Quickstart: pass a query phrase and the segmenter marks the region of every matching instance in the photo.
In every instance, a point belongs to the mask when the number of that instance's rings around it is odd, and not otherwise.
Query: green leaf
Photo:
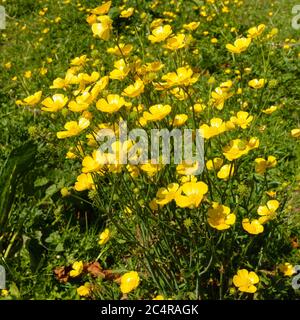
[[[30,239],[26,243],[30,258],[30,265],[32,272],[36,272],[40,268],[42,259],[43,259],[43,253],[45,249],[40,245],[38,240],[36,239]]]
[[[34,183],[34,187],[40,187],[45,185],[50,181],[45,177],[40,177],[36,179]]]
[[[64,248],[63,243],[58,243],[58,244],[55,249],[56,252],[60,252],[64,251]]]
[[[120,13],[120,9],[118,7],[114,7],[110,9],[108,14],[111,19],[114,19],[118,17]]]
[[[6,160],[0,174],[0,233],[4,232],[4,229],[14,202],[17,186],[21,183],[24,177],[28,172],[34,166],[37,147],[33,142],[27,142],[19,147],[13,150],[9,156]]]
[[[9,289],[10,295],[16,297],[14,298],[20,299],[21,295],[20,297],[20,292],[17,286],[13,281],[12,283],[10,283]]]
[[[58,191],[60,189],[57,187],[58,186],[54,184],[52,185],[51,186],[47,188],[46,192],[46,196],[50,197]]]

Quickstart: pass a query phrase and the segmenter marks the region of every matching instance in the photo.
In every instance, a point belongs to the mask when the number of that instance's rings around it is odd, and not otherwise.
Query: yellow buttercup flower
[[[9,295],[9,291],[7,289],[3,289],[0,291],[0,295],[3,297],[7,297]]]
[[[98,81],[97,81],[93,87],[90,92],[90,102],[92,102],[96,100],[100,92],[104,90],[107,86],[109,82],[109,78],[108,76],[104,76]]]
[[[225,6],[223,6],[222,11],[222,13],[226,13],[230,12],[230,11],[229,7]]]
[[[139,176],[140,174],[140,172],[139,168],[135,165],[127,165],[126,167],[131,177],[135,178]]]
[[[115,68],[114,70],[110,72],[110,78],[112,79],[123,80],[128,74],[130,70],[129,66],[125,63],[124,59],[117,60],[119,61],[114,62],[114,66]]]
[[[136,74],[146,83],[152,82],[153,80],[157,79],[156,71],[157,72],[165,65],[157,61],[151,63],[141,64],[142,62],[139,58],[134,65],[132,65],[135,69]],[[158,84],[153,84],[156,85]]]
[[[222,110],[224,106],[226,100],[228,100],[232,95],[232,93],[228,92],[227,88],[223,89],[220,87],[218,87],[211,93],[213,105],[219,110]]]
[[[244,230],[251,234],[256,235],[261,233],[264,231],[264,227],[263,226],[259,221],[260,220],[255,219],[250,222],[251,221],[247,218],[244,218],[242,221],[242,225]]]
[[[4,67],[7,69],[11,69],[12,65],[12,63],[10,62],[8,62],[4,64]]]
[[[171,88],[170,93],[173,95],[179,100],[182,101],[182,100],[186,100],[188,97],[187,93],[181,88],[177,87],[176,87],[172,89]],[[159,84],[156,88],[158,90],[164,90],[164,85],[160,86]]]
[[[81,94],[76,97],[76,103],[75,101],[71,101],[68,105],[68,107],[71,111],[78,112],[86,110],[90,104],[94,101],[94,97],[92,96],[90,92],[87,91],[88,89],[84,91]]]
[[[178,183],[172,183],[168,185],[167,188],[161,188],[157,191],[156,198],[156,203],[160,205],[164,205],[167,204],[173,200],[175,200],[178,195],[180,195],[181,191]]]
[[[247,146],[248,150],[251,150],[259,147],[259,139],[255,137],[251,137],[247,143]]]
[[[262,34],[265,29],[266,26],[263,24],[258,25],[257,27],[253,27],[248,30],[248,34],[247,36],[252,39],[256,38]]]
[[[71,65],[77,66],[81,66],[85,65],[85,63],[90,59],[87,59],[87,55],[82,55],[79,57],[77,57],[71,60]]]
[[[73,82],[74,78],[76,78],[74,74],[75,72],[74,68],[70,68],[66,73],[65,77],[64,79],[60,78],[56,78],[53,82],[53,85],[49,87],[51,88],[49,89],[64,89],[68,88],[71,83]]]
[[[80,87],[79,88],[80,90],[84,90],[86,85],[88,84],[95,83],[100,77],[100,73],[95,71],[90,74],[92,75],[90,75],[86,73],[79,73],[77,77],[73,77],[72,82],[72,83],[77,84],[79,84]]]
[[[183,28],[187,30],[192,31],[196,29],[197,29],[200,24],[200,22],[192,22],[188,24],[184,24],[183,27]]]
[[[151,163],[151,161],[150,161],[146,163],[141,165],[140,167],[142,171],[146,172],[146,174],[150,177],[154,176],[156,174],[162,169],[162,165],[160,164]]]
[[[24,73],[24,77],[28,79],[32,77],[32,71],[29,70]]]
[[[206,168],[209,170],[219,170],[223,164],[223,159],[217,157],[215,158],[211,159],[213,160],[208,160],[206,163]]]
[[[228,180],[228,178],[233,176],[235,169],[233,164],[224,164],[220,169],[217,174],[217,176],[219,179]]]
[[[90,295],[91,291],[91,285],[89,283],[85,283],[85,284],[77,288],[77,292],[79,296],[84,297],[86,297]]]
[[[201,103],[198,103],[194,104],[193,108],[191,108],[191,112],[192,111],[194,107],[194,112],[197,113],[199,113],[206,109],[207,106],[205,104]]]
[[[29,96],[24,99],[22,100],[24,101],[18,100],[16,102],[16,104],[19,105],[34,106],[40,102],[42,94],[42,91],[39,91],[35,93],[34,94]]]
[[[120,289],[123,294],[126,294],[132,291],[137,288],[140,282],[140,279],[138,273],[134,271],[130,271],[132,272],[128,272],[123,275],[122,274],[121,280]]]
[[[287,262],[279,265],[279,269],[284,275],[285,276],[289,277],[296,273],[295,267],[291,264]]]
[[[215,84],[216,82],[216,80],[214,76],[211,76],[207,81],[207,82],[210,86]]]
[[[86,19],[86,20],[89,25],[94,25],[92,24],[97,23],[97,15],[93,14],[89,15]]]
[[[206,139],[209,139],[222,133],[226,131],[226,125],[224,121],[223,123],[223,120],[219,118],[212,118],[210,121],[210,126],[209,126],[206,124],[201,125],[200,128],[201,135]]]
[[[147,121],[156,121],[161,120],[167,116],[171,111],[172,110],[171,106],[167,105],[158,104],[158,105],[151,106],[149,109],[149,113],[148,111],[143,112],[143,118]]]
[[[134,12],[134,8],[132,7],[129,8],[125,10],[121,11],[120,16],[122,18],[128,18],[132,16]]]
[[[149,202],[149,206],[152,211],[157,211],[159,208],[158,203],[157,205],[156,200],[155,198],[153,199]]]
[[[237,112],[237,115],[230,118],[230,121],[236,125],[237,125],[243,129],[246,129],[249,125],[252,120],[253,120],[253,116],[249,115],[249,113],[244,111],[241,111]]]
[[[193,70],[188,66],[184,67],[181,67],[176,70],[176,72],[171,72],[167,74],[162,77],[162,80],[166,81],[166,85],[167,87],[178,86],[188,86],[194,84],[198,79],[199,75],[193,73]]]
[[[77,180],[74,187],[76,191],[79,191],[90,190],[94,188],[94,184],[92,176],[90,173],[85,174],[84,172],[77,177]]]
[[[82,117],[83,117],[89,120],[93,119],[93,114],[89,111],[85,111],[82,113]]]
[[[164,45],[164,48],[174,51],[185,47],[190,43],[191,39],[192,38],[184,34],[178,34],[178,35],[168,38],[167,41],[166,45]]]
[[[237,274],[233,276],[233,284],[240,290],[238,291],[249,293],[254,293],[257,291],[257,287],[254,285],[260,282],[259,278],[255,272],[246,270],[247,269],[240,269],[242,270],[238,270]]]
[[[41,110],[49,112],[56,112],[60,110],[65,106],[69,99],[62,94],[56,94],[52,96],[52,98],[49,97],[45,99],[40,103],[46,107],[42,107]]]
[[[69,102],[68,107],[70,111],[75,112],[81,112],[87,110],[89,106],[89,103],[86,101],[85,101],[79,97],[76,97],[76,101],[73,100]]]
[[[183,184],[187,182],[197,182],[197,178],[195,176],[191,175],[183,175],[180,180],[181,184]]]
[[[42,76],[46,74],[47,74],[48,70],[47,68],[43,67],[39,69],[39,71]]]
[[[129,86],[126,88],[124,90],[122,94],[122,95],[127,96],[133,98],[138,96],[142,93],[144,92],[144,84],[142,80],[138,79],[139,80],[136,80],[134,84]]]
[[[252,79],[254,80],[250,80],[248,83],[248,84],[250,87],[255,89],[259,89],[263,88],[266,82],[266,80],[264,79]]]
[[[164,21],[164,20],[160,18],[156,18],[158,19],[155,19],[151,22],[150,27],[151,31],[152,30],[162,25]]]
[[[171,122],[170,120],[170,124],[177,127],[184,125],[188,119],[188,116],[185,114],[177,114]]]
[[[300,136],[300,128],[296,128],[296,129],[291,130],[291,136],[295,138],[299,138]]]
[[[104,40],[109,40],[112,29],[112,22],[113,22],[109,16],[105,15],[101,16],[100,16],[96,19],[100,21],[100,23],[96,23],[92,24],[92,29],[94,36],[98,36],[100,38]]]
[[[166,300],[163,295],[157,295],[156,297],[151,300]]]
[[[99,239],[98,243],[101,245],[102,245],[106,244],[111,237],[111,233],[109,229],[107,228],[99,235]]]
[[[62,197],[66,197],[70,195],[71,194],[67,187],[63,187],[60,191],[60,192],[62,196]]]
[[[164,26],[159,26],[152,30],[152,34],[148,36],[148,39],[153,43],[161,42],[165,40],[167,38],[172,34],[172,29],[170,25],[166,25]]]
[[[259,206],[257,212],[261,217],[258,219],[261,224],[263,224],[270,220],[274,219],[276,216],[276,212],[280,204],[277,200],[269,200],[265,206]]]
[[[272,156],[268,156],[267,160],[266,160],[263,158],[256,158],[255,161],[255,169],[256,173],[260,174],[264,174],[266,170],[266,169],[275,167],[277,163],[277,161],[276,157]]]
[[[108,48],[107,51],[108,53],[113,54],[117,56],[128,56],[131,52],[133,50],[133,46],[131,44],[127,44],[121,43],[119,44],[113,48]]]
[[[106,158],[104,154],[99,150],[94,150],[92,154],[92,156],[86,156],[83,158],[82,165],[82,171],[83,173],[94,172],[98,172],[102,169],[104,164],[106,164]]]
[[[182,185],[181,189],[183,194],[182,195],[178,195],[175,200],[178,207],[185,208],[187,207],[191,209],[199,206],[202,200],[204,195],[206,194],[208,190],[208,186],[203,182],[187,182]]]
[[[96,15],[105,15],[109,10],[111,6],[112,1],[108,1],[95,8],[91,10],[91,14],[92,13]]]
[[[266,114],[271,114],[277,110],[279,108],[276,106],[272,106],[264,110],[261,111]]]
[[[226,124],[226,130],[228,131],[232,130],[236,128],[234,123],[231,121],[226,121],[225,126]]]
[[[72,270],[70,272],[70,276],[72,277],[76,277],[78,276],[82,273],[83,269],[83,262],[81,261],[76,262],[78,261],[74,262],[72,266]]]
[[[57,135],[58,139],[63,139],[69,137],[75,136],[79,134],[90,125],[90,121],[84,118],[85,117],[80,117],[78,122],[76,121],[71,121],[66,123],[64,127],[66,130],[67,131],[63,131],[57,132]]]
[[[226,46],[227,50],[233,53],[238,54],[239,54],[247,50],[247,49],[251,43],[251,38],[241,38],[236,40],[235,40],[234,44],[227,44]]]
[[[161,70],[164,66],[165,65],[160,62],[161,61],[156,61],[151,63],[146,63],[146,64],[142,66],[144,67],[146,72],[157,72]]]
[[[93,100],[93,97],[92,97],[90,92],[88,91],[89,89],[88,87],[85,91],[81,92],[81,94],[76,97],[76,103],[80,105],[84,105],[85,104],[89,105]],[[70,106],[69,107],[71,110]]]
[[[224,230],[230,228],[230,226],[234,224],[236,219],[236,218],[235,214],[231,213],[230,208],[228,207],[215,202],[212,203],[212,208],[208,209],[208,222],[210,226],[218,230]]]
[[[223,148],[224,153],[223,151],[224,156],[230,161],[237,159],[243,155],[247,154],[249,150],[247,147],[247,144],[243,141],[239,139],[237,139],[230,141],[230,144]]]
[[[116,94],[110,94],[105,98],[107,99],[100,99],[96,104],[96,108],[102,112],[111,113],[117,112],[121,107],[125,105],[125,101],[124,98]]]
[[[267,39],[270,39],[274,37],[278,34],[279,30],[278,28],[272,28],[271,32],[267,34]]]
[[[266,194],[271,198],[275,198],[277,194],[277,192],[275,191],[269,190],[271,191],[266,191]]]
[[[222,83],[221,83],[219,87],[221,88],[223,92],[227,92],[232,88],[233,84],[234,83],[230,80],[227,81]]]

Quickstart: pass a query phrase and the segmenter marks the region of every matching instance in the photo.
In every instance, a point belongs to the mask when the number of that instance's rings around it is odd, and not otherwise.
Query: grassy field
[[[291,286],[300,262],[298,238],[300,234],[300,70],[300,31],[292,28],[292,7],[298,3],[291,0],[257,1],[253,0],[235,1],[154,1],[114,0],[103,5],[99,1],[51,0],[0,0],[6,11],[6,30],[0,30],[0,262],[6,270],[6,288],[0,291],[0,299],[299,299],[299,291]],[[117,155],[127,156],[136,141],[117,141],[110,152],[100,154],[99,129],[106,128],[117,134],[120,119],[126,120],[129,129],[141,128],[149,134],[154,129],[199,129],[204,137],[205,165],[202,174],[195,174],[195,164],[129,164],[100,162]],[[109,102],[109,95],[114,95],[114,102]],[[234,42],[242,37],[243,45]]]

